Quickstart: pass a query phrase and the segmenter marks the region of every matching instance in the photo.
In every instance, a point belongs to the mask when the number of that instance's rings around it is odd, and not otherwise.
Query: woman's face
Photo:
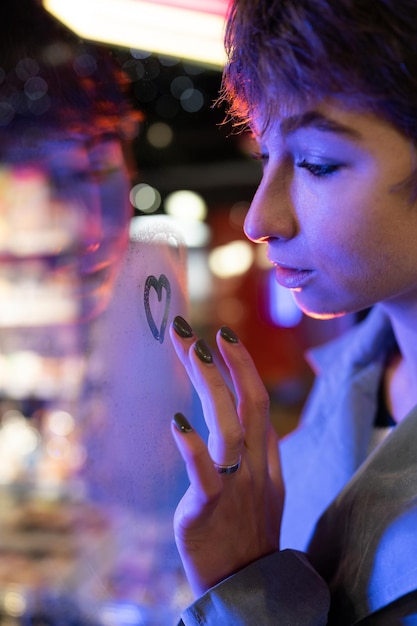
[[[414,146],[390,125],[374,115],[329,104],[322,104],[314,108],[309,107],[273,119],[264,136],[258,137],[264,172],[245,222],[245,233],[254,241],[267,243],[269,260],[276,266],[276,279],[282,285],[292,290],[298,304],[305,313],[315,317],[325,318],[361,310],[381,301],[402,306],[417,301],[417,202],[411,203],[411,185],[403,184],[416,167]]]
[[[15,139],[8,137],[7,151],[2,145],[3,160],[0,164],[0,204],[2,211],[0,222],[0,251],[23,258],[28,257],[26,264],[19,264],[20,280],[28,282],[25,270],[40,290],[46,284],[57,303],[56,308],[60,314],[59,304],[63,297],[72,305],[62,313],[64,322],[90,319],[102,311],[108,302],[127,242],[131,210],[129,199],[130,184],[120,141],[117,136],[101,135],[94,132],[73,133],[66,129],[44,129],[41,136],[24,135]],[[0,281],[11,270],[4,263],[0,268]],[[44,307],[42,315],[51,316],[51,307]]]

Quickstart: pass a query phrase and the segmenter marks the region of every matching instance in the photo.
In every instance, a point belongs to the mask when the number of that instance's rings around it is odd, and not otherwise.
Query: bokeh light
[[[170,87],[171,94],[178,99],[180,99],[185,91],[194,89],[194,85],[192,80],[187,76],[178,76],[172,80]]]
[[[221,278],[228,278],[246,273],[252,265],[254,258],[254,253],[253,248],[249,242],[242,240],[236,240],[227,244],[214,248],[209,255],[209,266],[213,274]]]
[[[68,412],[59,410],[60,411],[54,411],[48,414],[46,422],[47,424],[47,428],[53,433],[58,436],[65,437],[69,435],[73,432],[75,425],[75,421],[72,415]]]
[[[6,614],[12,617],[18,617],[23,616],[27,608],[27,601],[22,593],[19,588],[15,587],[7,587],[4,593],[3,604],[4,612],[5,610]]]
[[[204,105],[204,97],[201,91],[197,89],[186,89],[182,94],[180,99],[182,108],[186,111],[191,113],[199,111]]]
[[[154,122],[148,129],[146,135],[148,141],[153,147],[161,149],[166,147],[172,142],[173,138],[173,132],[170,126],[163,122]]]
[[[204,220],[207,215],[207,206],[201,195],[189,190],[179,190],[168,195],[164,203],[166,213],[178,219],[187,220]]]
[[[139,210],[145,213],[153,213],[158,209],[161,203],[161,194],[153,187],[145,183],[141,183],[136,185],[131,189],[129,197],[132,205]]]

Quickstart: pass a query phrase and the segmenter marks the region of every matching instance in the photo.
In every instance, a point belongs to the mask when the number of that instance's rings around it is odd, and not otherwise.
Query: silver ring
[[[236,472],[239,468],[241,463],[241,459],[239,457],[239,459],[235,464],[229,465],[221,465],[214,463],[213,464],[216,470],[219,474],[226,475],[232,474]]]

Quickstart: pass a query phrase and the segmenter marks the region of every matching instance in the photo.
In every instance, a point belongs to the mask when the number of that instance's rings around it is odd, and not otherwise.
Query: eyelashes
[[[307,161],[304,159],[296,163],[297,167],[308,170],[313,176],[319,177],[323,177],[328,176],[336,172],[341,168],[341,164],[322,164],[312,163]]]
[[[308,161],[306,159],[302,159],[295,162],[295,166],[298,168],[307,170],[311,175],[318,178],[322,177],[326,177],[340,170],[343,165],[339,163],[316,163]],[[249,155],[254,160],[262,163],[263,167],[265,167],[269,160],[269,154],[262,152],[254,152]]]

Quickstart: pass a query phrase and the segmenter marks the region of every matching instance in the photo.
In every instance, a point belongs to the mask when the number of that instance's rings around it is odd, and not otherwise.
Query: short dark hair
[[[233,0],[227,24],[225,42],[228,59],[224,72],[221,99],[227,102],[229,116],[242,123],[249,123],[260,105],[267,121],[279,103],[289,98],[304,101],[328,98],[339,98],[380,116],[417,143],[417,0]]]

